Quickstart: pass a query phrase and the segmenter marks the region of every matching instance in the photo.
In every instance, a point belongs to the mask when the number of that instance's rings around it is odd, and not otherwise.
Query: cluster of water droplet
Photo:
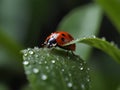
[[[100,40],[105,41],[103,44],[104,47],[105,42],[108,43],[109,45],[112,44],[110,45],[118,49],[118,45],[114,43],[116,42],[112,41],[110,42],[106,41],[106,39],[107,38],[103,37],[101,39],[96,37],[95,35],[91,35],[93,36],[85,37],[84,37],[79,40],[80,39],[75,40],[75,42],[77,42],[81,41],[85,39],[95,39],[95,38]]]
[[[65,83],[66,83],[66,87],[71,88],[74,90],[78,90],[79,89],[83,90],[87,90],[86,87],[88,88],[89,82],[90,82],[89,71],[90,69],[87,67],[85,62],[80,60],[80,59],[78,56],[77,58],[74,56],[64,56],[68,59],[66,61],[62,56],[56,55],[56,56],[51,54],[51,52],[52,50],[48,52],[48,50],[43,49],[45,50],[40,49],[37,47],[33,48],[34,49],[29,48],[27,49],[22,51],[23,53],[23,59],[24,59],[23,63],[26,70],[26,74],[29,75],[40,75],[38,76],[42,79],[41,80],[45,81],[51,78],[54,79],[50,82],[52,82],[53,80],[54,84],[58,82],[59,83],[57,79],[57,77],[55,81],[55,77],[59,76],[58,74],[62,75],[62,77]],[[43,55],[42,53],[47,53]],[[72,59],[76,58],[75,59],[75,60]],[[45,59],[48,58],[50,59]],[[77,67],[76,65],[77,62]],[[58,72],[60,73],[55,73]],[[76,78],[73,78],[74,77]]]
[[[38,47],[34,47],[34,49],[29,48],[24,50],[22,50],[23,54],[23,59],[24,59],[23,63],[26,69],[27,69],[26,72],[27,75],[33,74],[37,74],[40,73],[40,69],[39,68],[38,69],[36,65],[38,64],[42,64],[42,62],[43,64],[43,60],[39,60],[39,55],[40,57],[39,52],[40,51]],[[48,79],[47,78],[47,74],[46,76],[43,72],[41,75],[41,79],[44,80]],[[46,62],[44,62],[44,63],[48,63]]]
[[[112,41],[109,43],[116,48],[118,48],[118,45],[114,43],[116,42]],[[102,40],[107,42],[105,37],[100,38],[102,39]]]

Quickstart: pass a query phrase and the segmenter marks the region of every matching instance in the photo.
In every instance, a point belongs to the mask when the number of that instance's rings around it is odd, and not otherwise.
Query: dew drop
[[[34,50],[38,52],[39,50],[39,48],[38,47],[34,47]]]
[[[86,37],[83,37],[83,39],[86,39]]]
[[[62,72],[64,72],[64,69],[62,69]]]
[[[92,35],[92,38],[96,38],[96,36],[94,35]]]
[[[68,81],[69,80],[67,76],[65,79],[65,81]]]
[[[46,57],[42,56],[40,57],[43,59]]]
[[[53,63],[55,63],[55,60],[50,61]]]
[[[28,54],[26,53],[24,54],[25,58]]]
[[[47,79],[47,75],[43,74],[41,77],[42,80],[46,80]]]
[[[31,54],[34,54],[34,52],[30,50],[29,53],[29,54],[33,55]]]
[[[106,40],[105,37],[100,38],[104,41]]]
[[[76,41],[79,40],[77,37]]]
[[[27,59],[30,60],[32,58],[28,57]]]
[[[85,60],[83,63],[86,64]]]
[[[46,69],[49,69],[48,65],[47,67],[46,65]]]
[[[39,50],[39,48],[38,47],[34,47],[35,50]]]
[[[37,54],[35,54],[35,57],[38,58],[40,56]]]
[[[28,52],[30,49],[31,48],[27,48]]]
[[[91,68],[87,68],[88,72],[90,69]]]
[[[68,83],[67,84],[68,87],[72,87],[72,83],[70,82]]]
[[[42,64],[41,60],[40,62],[39,60],[38,64]]]
[[[118,45],[116,43],[115,47],[118,48]]]
[[[47,62],[48,61],[43,62],[46,64]]]
[[[48,52],[47,54],[48,58],[50,55]]]
[[[72,66],[72,68],[75,68],[75,66]]]
[[[93,37],[94,38],[96,38],[95,34]]]
[[[67,58],[70,59],[69,55]]]
[[[40,72],[39,71],[39,69],[35,68],[33,68],[33,72],[36,73]]]
[[[69,74],[70,78],[72,76],[70,72]]]
[[[85,68],[81,67],[80,66],[80,70],[83,70]]]
[[[85,90],[85,86],[86,85],[82,84],[81,85],[82,90]]]
[[[59,60],[59,57],[57,57],[57,60]]]
[[[27,61],[23,61],[24,66],[25,65],[28,65],[30,63]]]
[[[111,40],[111,45],[115,45],[116,44],[112,41]]]
[[[28,69],[26,72],[27,75],[31,74],[31,73]]]
[[[90,78],[88,78],[90,77],[86,78],[87,82],[90,82]]]
[[[80,63],[81,67],[83,64],[84,63]]]

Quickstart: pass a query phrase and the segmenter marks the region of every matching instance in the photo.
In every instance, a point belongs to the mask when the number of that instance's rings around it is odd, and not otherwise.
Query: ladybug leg
[[[74,56],[75,56],[74,52],[71,50],[70,49],[70,53]]]
[[[72,55],[76,56],[75,55],[73,51],[72,52],[71,50]]]
[[[45,46],[44,42],[42,45],[41,43],[41,47],[45,47]]]
[[[75,55],[72,50],[67,50],[66,53],[67,51],[67,56],[70,55],[69,53],[71,53],[73,55]]]
[[[41,44],[42,47],[46,47],[47,42],[43,42],[45,43]]]

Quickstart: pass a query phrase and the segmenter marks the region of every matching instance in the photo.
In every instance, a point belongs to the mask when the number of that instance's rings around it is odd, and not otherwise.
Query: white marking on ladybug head
[[[53,34],[52,34],[50,38],[56,38],[60,35],[55,33]]]

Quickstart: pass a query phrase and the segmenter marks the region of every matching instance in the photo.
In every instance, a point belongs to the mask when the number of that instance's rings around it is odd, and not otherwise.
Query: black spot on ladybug
[[[61,35],[65,37],[65,34],[63,34]]]
[[[60,39],[64,42],[66,40],[63,38]]]

